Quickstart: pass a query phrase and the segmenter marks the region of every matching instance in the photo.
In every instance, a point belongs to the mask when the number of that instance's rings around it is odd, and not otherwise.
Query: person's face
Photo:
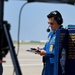
[[[55,31],[56,31],[57,28],[59,28],[59,26],[55,19],[54,18],[54,17],[50,18],[48,20],[49,28],[50,26],[52,30]]]

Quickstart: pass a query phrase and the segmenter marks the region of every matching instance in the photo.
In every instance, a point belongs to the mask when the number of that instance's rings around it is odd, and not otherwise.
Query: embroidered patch
[[[51,53],[53,49],[53,45],[50,45],[50,51]]]

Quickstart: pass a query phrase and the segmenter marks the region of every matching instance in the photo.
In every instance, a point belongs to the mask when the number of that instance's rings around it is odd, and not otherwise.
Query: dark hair
[[[60,15],[60,11],[59,13],[56,9],[56,11],[52,11],[51,13],[47,15],[47,18],[51,18],[54,17],[54,18],[57,22],[59,25],[63,23],[63,19],[61,13]]]

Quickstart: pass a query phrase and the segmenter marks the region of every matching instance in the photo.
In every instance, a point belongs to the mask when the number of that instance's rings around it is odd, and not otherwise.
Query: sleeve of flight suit
[[[50,47],[49,42],[50,39],[53,34],[53,30],[52,32],[50,32],[48,36],[48,40],[43,48],[45,51],[46,49],[46,56],[49,57],[54,57],[54,54],[53,53],[49,53],[51,52],[47,49]]]

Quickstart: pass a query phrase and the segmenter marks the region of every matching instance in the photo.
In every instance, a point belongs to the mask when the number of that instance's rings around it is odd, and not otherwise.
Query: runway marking
[[[25,67],[34,66],[42,66],[42,64],[38,63],[40,64],[20,64],[21,67]],[[3,67],[13,67],[13,65],[9,64],[11,65],[4,65],[3,63]]]
[[[42,59],[17,59],[20,61],[30,61],[37,60],[37,61]],[[12,59],[3,59],[7,61],[12,61]]]

